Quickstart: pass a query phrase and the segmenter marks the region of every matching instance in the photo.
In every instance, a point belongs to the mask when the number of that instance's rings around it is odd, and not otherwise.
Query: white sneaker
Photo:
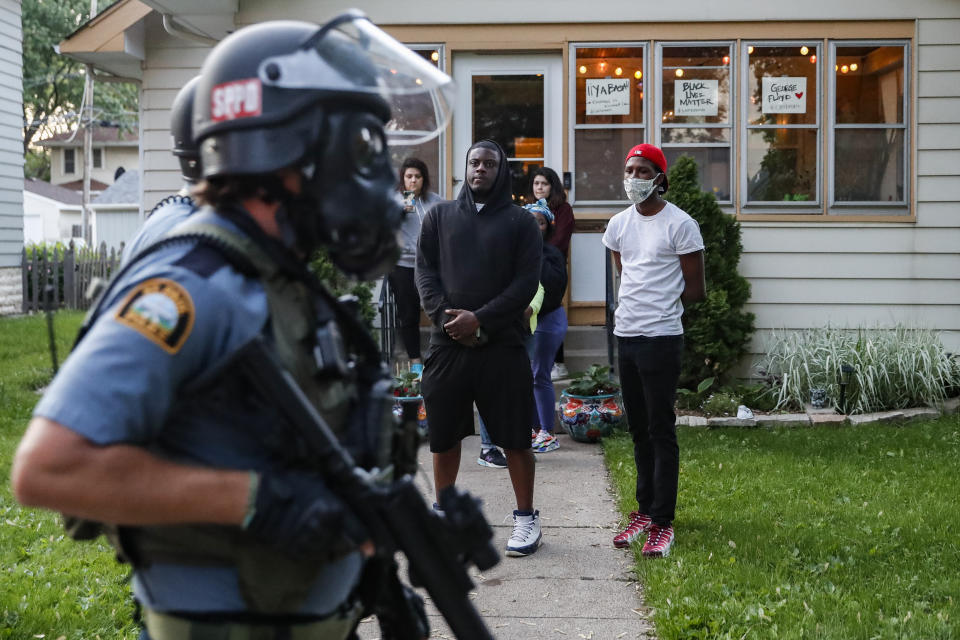
[[[565,379],[569,377],[569,373],[564,363],[555,363],[551,371],[551,380],[555,381],[558,380]]]
[[[521,557],[530,555],[536,552],[541,543],[542,535],[538,510],[531,515],[521,515],[516,509],[513,513],[514,523],[513,531],[506,547],[506,555],[512,557]]]

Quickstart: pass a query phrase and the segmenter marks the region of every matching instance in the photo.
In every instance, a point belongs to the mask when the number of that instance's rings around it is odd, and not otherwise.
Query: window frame
[[[823,174],[826,164],[826,158],[823,153],[824,104],[823,49],[827,41],[823,39],[790,38],[782,40],[766,39],[762,40],[742,39],[740,43],[741,92],[739,122],[740,151],[738,155],[739,189],[737,209],[741,215],[766,214],[782,215],[799,214],[824,215],[823,188]],[[815,124],[749,125],[749,92],[750,72],[748,47],[774,47],[809,46],[815,43],[817,60],[815,84],[817,92]],[[816,140],[817,158],[816,182],[814,188],[815,200],[809,201],[748,200],[749,183],[747,160],[750,131],[776,129],[816,130],[817,134]]]
[[[578,200],[576,193],[577,182],[576,177],[576,134],[578,130],[603,129],[638,129],[644,132],[638,143],[650,141],[651,101],[647,84],[644,85],[644,103],[641,111],[643,120],[641,124],[577,124],[576,119],[577,97],[576,84],[578,67],[576,53],[581,48],[620,47],[632,47],[642,49],[643,67],[642,72],[644,78],[650,78],[652,41],[627,41],[615,40],[613,41],[596,41],[570,42],[568,52],[568,109],[569,117],[567,166],[572,169],[571,187],[568,191],[568,201],[574,205],[621,207],[630,202],[625,197],[621,200]],[[659,95],[659,90],[654,90],[654,98]],[[629,149],[622,149],[625,154]]]
[[[96,147],[92,149],[92,161],[93,169],[102,169],[105,164],[105,149],[102,147]],[[99,153],[99,163],[98,160],[98,151]]]
[[[891,217],[910,216],[911,196],[911,108],[911,41],[907,39],[828,39],[829,58],[827,70],[837,65],[837,48],[847,46],[900,46],[904,47],[903,92],[903,123],[836,123],[837,74],[833,72],[828,99],[827,128],[827,200],[826,215],[855,215],[859,213],[870,215],[874,213],[873,208],[896,210],[903,210],[903,214],[880,214]],[[903,172],[904,198],[900,201],[837,201],[835,180],[836,158],[836,133],[837,129],[903,129]]]
[[[72,175],[76,174],[76,150],[72,148],[63,148],[62,165],[62,171],[63,175]],[[71,159],[68,162],[68,153]],[[70,168],[68,171],[68,164]]]
[[[442,199],[447,197],[446,191],[448,187],[447,172],[447,132],[448,127],[444,128],[436,139],[439,150],[437,168],[437,175],[432,177],[433,189]],[[423,51],[437,51],[439,57],[437,61],[437,68],[447,74],[447,66],[446,45],[442,43],[402,43],[414,52]]]
[[[665,149],[662,139],[662,132],[665,127],[662,121],[663,111],[662,89],[664,77],[663,47],[709,47],[728,46],[730,61],[727,66],[730,74],[729,82],[730,94],[728,125],[712,124],[703,126],[702,128],[729,129],[729,141],[725,143],[667,143],[666,148],[727,148],[730,152],[728,179],[729,200],[716,200],[721,207],[728,208],[735,204],[737,196],[734,177],[737,165],[736,149],[738,124],[740,115],[735,93],[738,86],[737,82],[738,70],[737,64],[738,54],[737,40],[706,40],[702,41],[655,41],[655,53],[654,66],[658,81],[653,115],[651,120],[654,131],[654,144],[662,149]],[[669,125],[665,128],[690,128],[680,125]]]

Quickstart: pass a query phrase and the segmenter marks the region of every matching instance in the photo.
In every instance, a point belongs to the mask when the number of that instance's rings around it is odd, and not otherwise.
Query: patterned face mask
[[[632,178],[627,178],[623,180],[624,189],[629,200],[637,205],[648,199],[657,187],[656,179],[660,174],[656,176],[648,180]]]

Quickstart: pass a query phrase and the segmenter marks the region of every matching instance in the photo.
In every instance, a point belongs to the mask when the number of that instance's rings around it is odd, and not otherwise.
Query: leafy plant
[[[709,416],[729,416],[736,415],[738,406],[740,403],[740,398],[728,391],[719,391],[707,397],[701,407],[703,413]]]
[[[575,376],[566,391],[569,395],[584,396],[593,396],[617,393],[620,389],[620,384],[610,377],[610,366],[592,365],[588,370]]]
[[[754,410],[765,411],[771,411],[775,409],[777,405],[777,390],[772,386],[764,382],[753,384],[739,384],[734,386],[733,393],[740,398],[740,403]]]
[[[405,371],[394,377],[394,395],[398,397],[416,397],[421,395],[420,379],[417,373],[410,371]]]
[[[677,398],[676,403],[679,408],[686,409],[699,409],[703,401],[705,392],[714,384],[716,377],[710,377],[700,382],[695,391],[684,388],[679,388],[676,394]]]
[[[754,331],[754,315],[743,310],[750,296],[750,284],[737,270],[742,251],[741,230],[736,218],[721,211],[713,194],[702,191],[695,160],[683,155],[673,165],[669,172],[669,190],[665,197],[698,221],[705,245],[705,263],[706,297],[704,301],[685,307],[682,319],[686,340],[679,386],[688,388],[709,377],[723,377],[747,352],[749,340]]]
[[[770,336],[765,355],[759,363],[760,373],[777,387],[777,406],[783,408],[800,408],[809,397],[811,387],[826,388],[828,396],[837,408],[840,396],[841,367],[847,365],[853,368],[844,392],[846,413],[859,413],[934,405],[960,389],[960,366],[955,358],[945,350],[936,332],[920,329],[910,329],[898,324],[894,329],[844,330],[830,327],[794,332],[775,332]]]
[[[325,250],[321,249],[314,254],[310,264],[311,269],[330,291],[337,296],[351,295],[356,297],[359,304],[360,315],[368,330],[372,330],[372,324],[376,311],[372,298],[372,284],[354,279],[341,272],[330,260]]]

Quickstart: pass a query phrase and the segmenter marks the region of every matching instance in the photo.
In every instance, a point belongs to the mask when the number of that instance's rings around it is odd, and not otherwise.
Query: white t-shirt
[[[674,204],[667,202],[663,210],[652,216],[641,215],[633,205],[612,217],[602,239],[604,246],[621,254],[622,271],[618,306],[615,313],[615,336],[658,336],[683,335],[681,318],[683,310],[680,297],[684,289],[684,281],[678,256],[704,250],[704,244],[697,222]]]

